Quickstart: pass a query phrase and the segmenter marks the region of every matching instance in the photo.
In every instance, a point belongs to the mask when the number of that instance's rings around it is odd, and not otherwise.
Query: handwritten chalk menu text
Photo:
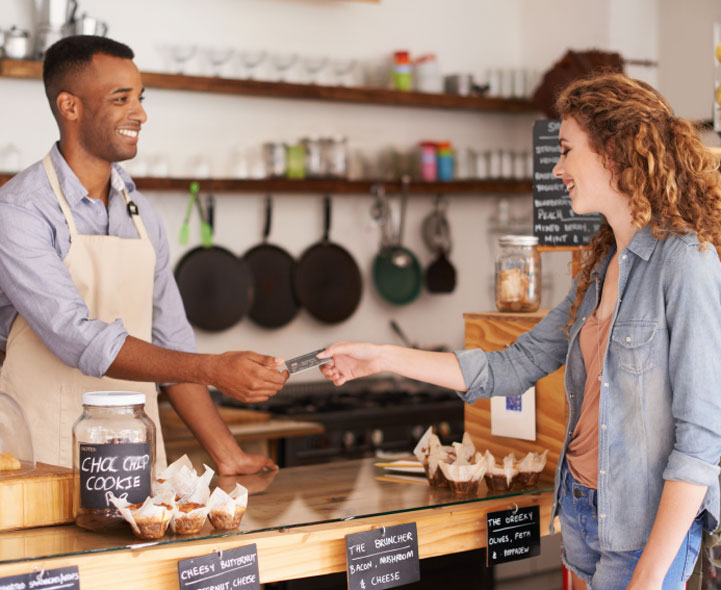
[[[598,231],[602,219],[600,214],[577,215],[573,212],[567,190],[562,181],[554,176],[552,171],[560,156],[559,133],[561,121],[557,120],[539,120],[534,123],[533,137],[533,234],[539,238],[539,245],[566,247],[587,245],[594,234]]]
[[[178,570],[180,590],[230,590],[234,589],[253,590],[260,590],[257,548],[256,543],[245,546],[194,558],[178,561]]]
[[[487,513],[488,542],[487,557],[487,565],[490,566],[535,556],[540,554],[540,511],[537,505],[523,508]]]
[[[34,571],[29,573],[0,578],[0,590],[36,590],[48,589],[79,590],[80,586],[79,584],[80,580],[78,565],[48,570],[44,570]]]
[[[149,442],[137,443],[96,444],[80,442],[79,447],[79,463],[81,504],[84,508],[103,509],[112,506],[107,499],[110,492],[132,504],[142,502],[151,494],[151,451]]]
[[[347,570],[348,590],[378,590],[405,585],[420,580],[420,568],[418,550],[417,530],[415,522],[348,535],[346,537]]]

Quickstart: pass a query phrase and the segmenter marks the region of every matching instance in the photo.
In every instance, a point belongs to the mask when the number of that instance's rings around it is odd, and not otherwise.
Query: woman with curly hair
[[[570,410],[568,427],[555,477],[554,515],[560,515],[564,562],[574,575],[574,588],[613,589],[683,589],[698,556],[703,530],[717,529],[721,505],[718,464],[721,453],[721,267],[717,251],[721,248],[721,181],[716,162],[703,146],[691,124],[674,116],[666,100],[651,86],[619,74],[605,74],[572,82],[556,101],[562,120],[560,135],[561,156],[553,172],[566,186],[575,213],[601,212],[605,220],[591,244],[567,298],[506,350],[487,353],[477,349],[442,354],[364,343],[337,343],[319,355],[334,359],[320,370],[336,384],[384,370],[458,390],[467,403],[494,395],[517,395],[565,363],[565,387]]]

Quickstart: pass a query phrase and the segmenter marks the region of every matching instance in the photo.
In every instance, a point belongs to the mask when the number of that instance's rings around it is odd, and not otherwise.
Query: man
[[[276,369],[283,360],[251,352],[229,352],[218,355],[195,354],[195,343],[169,263],[167,239],[159,216],[117,162],[135,157],[141,127],[147,118],[142,103],[144,90],[131,48],[103,37],[80,36],[64,38],[46,51],[43,76],[46,93],[61,136],[48,155],[0,188],[0,349],[7,353],[0,372],[0,388],[21,404],[31,429],[36,461],[69,466],[72,461],[71,427],[81,413],[81,393],[92,390],[134,390],[146,393],[146,410],[158,427],[158,465],[164,465],[165,457],[158,417],[155,383],[159,383],[173,406],[216,463],[220,474],[239,474],[277,468],[268,457],[243,453],[214,407],[207,384],[246,402],[264,401],[281,390],[289,374]]]

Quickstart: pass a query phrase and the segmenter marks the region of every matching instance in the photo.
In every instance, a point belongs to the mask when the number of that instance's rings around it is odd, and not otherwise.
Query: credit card
[[[288,370],[291,375],[301,372],[331,361],[333,358],[321,359],[317,358],[316,355],[325,349],[319,349],[312,352],[308,353],[302,355],[286,361],[285,363]]]

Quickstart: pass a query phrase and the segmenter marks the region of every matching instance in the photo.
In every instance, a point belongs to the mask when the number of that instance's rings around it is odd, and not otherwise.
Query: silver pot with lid
[[[5,31],[3,46],[5,56],[12,59],[27,59],[31,56],[32,48],[29,31],[12,26],[10,30]]]

